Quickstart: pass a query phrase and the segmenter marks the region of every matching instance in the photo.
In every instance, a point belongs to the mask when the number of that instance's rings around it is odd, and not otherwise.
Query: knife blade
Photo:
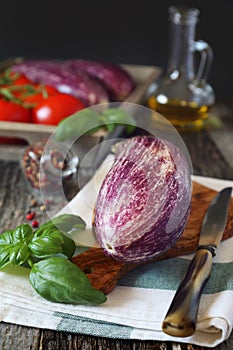
[[[232,191],[231,187],[225,188],[216,195],[210,204],[205,214],[201,229],[199,241],[197,250],[192,260],[184,277],[177,290],[165,317],[162,324],[162,331],[170,336],[181,337],[185,337],[193,335],[196,330],[196,324],[199,305],[202,292],[205,285],[211,274],[212,262],[213,258],[216,254],[217,248],[220,242],[227,223],[229,205]]]

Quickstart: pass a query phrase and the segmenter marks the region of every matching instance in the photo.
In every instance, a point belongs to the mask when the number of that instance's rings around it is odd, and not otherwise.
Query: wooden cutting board
[[[107,294],[112,291],[122,276],[141,265],[142,264],[131,264],[120,262],[105,256],[101,248],[89,248],[87,251],[72,258],[72,261],[85,272],[90,281],[93,286]],[[153,260],[154,261],[175,257],[194,252],[197,248],[201,225],[206,211],[211,201],[217,192],[213,190],[194,182],[193,183],[193,190],[190,215],[186,228],[180,238],[173,247]],[[233,199],[232,197],[229,213],[227,225],[223,235],[223,240],[224,240],[233,236]]]

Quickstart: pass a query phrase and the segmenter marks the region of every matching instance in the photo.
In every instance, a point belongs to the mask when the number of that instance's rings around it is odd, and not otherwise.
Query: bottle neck
[[[193,56],[192,43],[195,39],[195,35],[197,20],[195,9],[193,9],[193,12],[181,12],[174,8],[170,11],[170,33],[169,48],[170,50],[168,62],[168,73],[172,79],[176,79],[181,75],[188,79],[193,79],[194,75],[194,61]]]

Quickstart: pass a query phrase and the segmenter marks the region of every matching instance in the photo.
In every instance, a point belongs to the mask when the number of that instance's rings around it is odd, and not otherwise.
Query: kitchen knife
[[[212,265],[212,260],[216,253],[217,248],[220,242],[227,223],[228,213],[232,189],[231,187],[227,187],[217,194],[212,201],[205,215],[202,226],[197,251],[189,266],[188,270],[183,280],[177,290],[167,313],[162,324],[162,328],[163,332],[169,335],[177,337],[184,337],[191,336],[196,331],[196,323],[199,304],[202,291],[205,284],[210,276]]]

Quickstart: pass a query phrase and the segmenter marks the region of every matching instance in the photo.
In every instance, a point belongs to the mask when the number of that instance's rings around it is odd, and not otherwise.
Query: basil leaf
[[[59,216],[58,216],[47,222],[43,224],[36,230],[35,235],[37,236],[41,236],[39,235],[44,234],[45,230],[50,230],[59,231],[60,233],[60,237],[61,237],[63,241],[62,246],[62,251],[58,252],[61,253],[65,255],[69,258],[73,256],[76,247],[74,241],[66,234],[74,228],[81,229],[85,229],[86,225],[84,221],[78,216],[70,214],[64,214]]]
[[[70,238],[64,234],[62,234],[63,240],[63,249],[62,253],[67,257],[70,259],[74,254],[76,247],[75,243],[74,243],[73,239]]]
[[[57,254],[63,253],[63,246],[64,242],[63,235],[59,230],[55,229],[52,227],[53,228],[43,229],[45,230],[36,231],[31,241],[28,246],[31,251],[35,257],[40,258],[44,258],[53,256]]]
[[[67,214],[63,214],[58,216],[57,216],[41,225],[36,231],[37,235],[40,231],[44,231],[44,229],[52,228],[56,228],[60,231],[67,233],[73,229],[74,228],[81,229],[85,229],[86,225],[85,221],[78,216],[77,215]]]
[[[35,257],[45,258],[53,256],[58,254],[62,254],[69,258],[71,258],[75,252],[76,246],[73,240],[58,230],[55,226],[51,225],[51,227],[40,232],[40,237],[35,238],[35,242],[34,240],[31,245],[29,243],[29,247],[32,251]]]
[[[99,123],[99,114],[95,110],[91,108],[87,108],[80,111],[62,120],[55,130],[54,133],[55,140],[59,141],[63,141],[67,139],[76,139],[85,134],[88,134],[96,131],[103,126]]]
[[[126,126],[125,127],[126,131],[130,133],[134,130],[136,126],[136,122],[132,115],[125,111],[125,110],[118,108],[109,108],[105,110],[104,110],[100,116],[99,119],[102,123],[104,123],[108,131],[113,131],[118,124],[122,124]]]
[[[89,280],[83,271],[81,270],[75,265],[68,260],[58,257],[53,257],[38,262],[33,265],[29,277],[29,281],[38,294],[49,301],[61,303],[84,304],[100,304],[105,302],[107,298],[102,292],[97,290],[91,285]]]
[[[30,225],[26,224],[19,225],[15,230],[10,230],[3,232],[0,236],[0,268],[1,268],[9,264],[16,265],[21,265],[25,263],[30,256],[30,251],[28,247],[28,244],[33,236],[33,231]]]
[[[30,241],[33,235],[33,231],[32,227],[28,224],[22,224],[18,226],[13,231],[13,242],[11,243],[17,242],[21,242],[25,244],[28,244]]]
[[[132,115],[122,109],[118,108],[108,108],[100,114],[92,108],[89,107],[78,112],[74,114],[67,118],[63,119],[57,127],[54,132],[54,136],[56,141],[64,141],[68,139],[76,140],[81,136],[85,134],[89,134],[95,132],[100,129],[104,127],[110,132],[114,130],[119,124],[125,125],[126,131],[129,133],[133,131],[136,126],[136,122]]]
[[[60,231],[67,233],[68,232],[73,228],[81,229],[81,230],[85,229],[86,225],[85,221],[80,217],[76,215],[68,214],[64,214],[53,218],[50,222],[50,226],[52,224],[57,227]]]

